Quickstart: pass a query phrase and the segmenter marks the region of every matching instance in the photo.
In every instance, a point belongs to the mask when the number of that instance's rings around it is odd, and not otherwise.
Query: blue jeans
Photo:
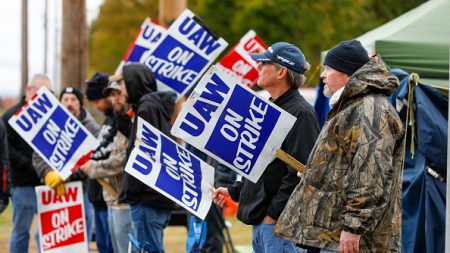
[[[131,223],[130,209],[116,209],[108,206],[108,221],[109,229],[113,247],[115,253],[123,253],[127,252],[128,248],[128,234],[133,234]]]
[[[261,223],[253,226],[252,231],[252,239],[253,253],[270,253],[274,252],[285,253],[296,253],[296,248],[293,242],[284,240],[279,237],[275,236],[273,232],[276,224]]]
[[[97,248],[99,252],[100,253],[113,253],[113,249],[112,242],[110,236],[108,222],[108,214],[107,210],[95,210],[94,208],[95,220],[95,235]]]
[[[37,202],[35,188],[30,186],[31,187],[13,187],[11,190],[11,196],[13,208],[13,216],[12,218],[13,226],[10,239],[9,244],[10,253],[19,253],[28,252],[28,250],[30,235],[29,231],[31,227],[32,222],[37,209]]]
[[[133,231],[136,238],[139,242],[148,242],[152,248],[152,252],[160,252],[164,253],[163,238],[163,231],[168,224],[170,219],[171,211],[168,209],[152,207],[147,205],[141,204],[137,204],[135,205],[130,205],[131,215],[131,219]]]

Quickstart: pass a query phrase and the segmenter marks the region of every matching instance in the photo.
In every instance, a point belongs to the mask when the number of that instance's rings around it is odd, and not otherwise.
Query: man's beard
[[[332,96],[334,92],[331,90],[327,84],[325,84],[324,87],[323,94],[327,97],[332,97]]]
[[[77,118],[79,117],[80,111],[78,111],[74,108],[70,106],[67,107],[67,108],[71,114]]]

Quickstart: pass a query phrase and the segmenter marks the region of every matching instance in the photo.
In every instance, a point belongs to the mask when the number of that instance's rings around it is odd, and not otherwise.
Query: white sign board
[[[211,156],[253,182],[257,181],[267,166],[275,157],[276,150],[280,148],[282,143],[297,119],[269,101],[259,97],[255,92],[224,73],[217,66],[212,66],[202,78],[183,107],[172,128],[171,133]]]
[[[144,21],[139,30],[136,36],[130,45],[119,66],[116,71],[116,75],[120,72],[124,64],[131,62],[137,62],[142,63],[148,58],[150,50],[154,48],[166,32],[167,30],[166,28],[150,18],[147,17]]]
[[[180,96],[185,94],[196,83],[207,68],[219,55],[224,50],[228,44],[223,38],[218,37],[196,17],[194,13],[186,9],[174,22],[169,28],[165,36],[159,42],[155,49],[150,52],[150,56],[145,60],[145,64],[152,69],[158,84],[158,91],[165,91],[169,90],[174,91]]]
[[[17,111],[14,116],[10,118],[9,123],[16,132],[50,165],[64,180],[68,178],[74,169],[76,169],[90,158],[92,151],[96,149],[99,144],[98,140],[61,104],[47,88],[41,87],[35,96],[27,104]]]
[[[79,181],[65,184],[65,194],[62,196],[57,195],[55,190],[47,186],[40,186],[36,187],[37,201],[37,210],[40,244],[40,252],[45,253],[88,253],[88,245],[85,213],[84,208],[82,183]]]
[[[241,39],[220,61],[217,65],[226,73],[232,76],[241,82],[249,87],[253,87],[256,83],[258,79],[258,73],[257,69],[258,63],[251,58],[250,55],[256,53],[260,53],[268,48],[265,44],[252,29],[241,38]]]
[[[210,208],[212,201],[212,192],[214,180],[214,168],[193,155],[171,139],[166,136],[150,124],[141,118],[138,118],[137,139],[135,146],[128,160],[125,171],[181,206],[199,218],[204,219]]]

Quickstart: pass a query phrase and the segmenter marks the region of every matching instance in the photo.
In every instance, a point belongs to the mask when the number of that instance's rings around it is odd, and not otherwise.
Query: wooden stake
[[[115,198],[118,198],[119,195],[111,185],[107,183],[104,179],[100,178],[101,179],[97,179],[97,182]]]
[[[298,161],[294,158],[284,151],[280,149],[279,148],[276,152],[276,157],[283,161],[284,162],[291,167],[297,170],[298,172],[303,173],[304,173],[304,167],[305,167],[302,163]]]

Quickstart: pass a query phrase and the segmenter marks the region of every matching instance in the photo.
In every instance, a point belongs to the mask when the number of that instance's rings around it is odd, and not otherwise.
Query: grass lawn
[[[187,232],[186,228],[182,227],[168,227],[164,233],[164,243],[166,248],[166,252],[171,253],[185,252],[185,247]],[[230,232],[234,246],[241,245],[251,246],[251,227],[244,224],[234,218],[232,219],[228,219],[232,225]],[[9,252],[9,244],[8,244],[12,227],[12,206],[10,202],[8,207],[0,216],[0,252]],[[37,218],[34,219],[31,235],[29,252],[32,253],[37,252],[36,245],[34,241],[34,233],[37,222]],[[90,252],[97,252],[95,243],[93,241],[90,245]],[[239,247],[242,248],[249,248],[247,247]],[[226,253],[225,249],[223,253]]]

